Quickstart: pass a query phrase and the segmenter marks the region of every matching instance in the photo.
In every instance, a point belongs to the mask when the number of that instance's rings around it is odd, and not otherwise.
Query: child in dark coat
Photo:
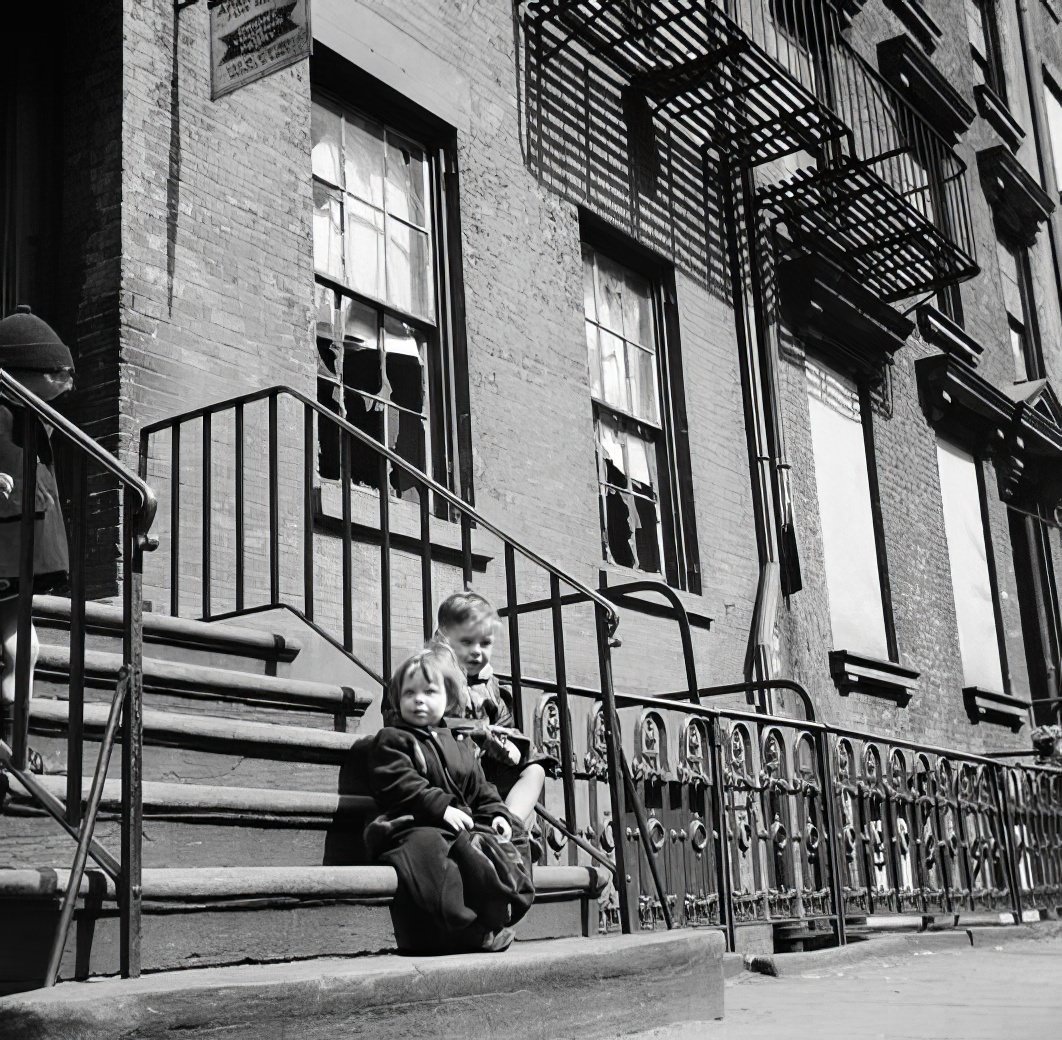
[[[10,399],[0,397],[0,639],[3,661],[0,671],[0,738],[10,744],[12,737],[15,691],[20,555],[20,525],[26,505],[23,499],[23,408]],[[49,402],[69,390],[73,384],[73,360],[69,350],[49,326],[22,305],[0,322],[0,368],[41,399]],[[35,518],[33,573],[33,592],[45,593],[65,584],[68,568],[67,539],[47,429],[38,423],[36,442],[36,489],[32,508]],[[30,695],[39,646],[35,629],[30,628]],[[31,768],[41,771],[40,757],[31,754]]]
[[[528,878],[515,868],[520,855],[510,851],[514,830],[523,839],[522,827],[484,776],[473,742],[448,730],[444,717],[448,696],[459,695],[461,679],[443,651],[430,648],[411,657],[394,672],[388,693],[392,724],[384,726],[373,739],[368,752],[370,790],[385,813],[367,826],[365,837],[371,859],[395,867],[399,881],[392,917],[400,951],[437,953],[479,949],[494,952],[506,949],[513,939],[512,925],[527,911],[534,896]]]

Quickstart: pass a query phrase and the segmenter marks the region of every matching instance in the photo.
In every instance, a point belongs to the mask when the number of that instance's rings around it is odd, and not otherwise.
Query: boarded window
[[[809,359],[807,365],[807,386],[824,557],[834,648],[864,654],[882,660],[890,659],[887,638],[859,394],[854,383],[834,371]]]
[[[993,591],[988,562],[976,462],[969,453],[938,439],[937,450],[942,500],[965,686],[973,686],[999,693],[1004,692]]]

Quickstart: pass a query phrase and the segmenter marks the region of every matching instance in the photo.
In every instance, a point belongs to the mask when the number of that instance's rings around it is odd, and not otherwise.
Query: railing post
[[[557,695],[557,704],[561,718],[570,719],[569,700],[567,683],[563,620],[559,580],[557,576],[551,573],[550,584],[552,627]],[[560,732],[562,760],[561,764],[566,828],[573,832],[577,829],[577,817],[573,765],[573,754],[570,727],[562,724]],[[576,862],[576,849],[572,843],[568,843],[568,860],[573,866]],[[522,717],[517,721],[522,725]]]
[[[716,715],[710,718],[708,729],[713,783],[712,788],[712,807],[713,817],[711,829],[715,850],[716,882],[721,918],[726,930],[728,948],[730,952],[736,951],[736,931],[731,877],[730,844],[726,839],[726,811],[719,717]]]
[[[1021,924],[1023,917],[1020,864],[1016,861],[1015,836],[1007,783],[1007,767],[1001,764],[997,765],[993,764],[991,768],[995,786],[997,803],[1004,832],[1003,851],[1009,876],[1015,920],[1014,924]]]
[[[119,889],[120,923],[120,966],[123,977],[139,977],[141,970],[142,828],[143,824],[142,797],[143,677],[142,644],[143,628],[142,609],[143,541],[133,520],[139,518],[139,513],[134,513],[134,495],[126,488],[123,507],[123,666],[128,684],[123,714],[122,737],[122,778],[121,871]]]
[[[19,580],[19,592],[17,600],[17,643],[15,667],[15,697],[12,740],[13,761],[17,770],[25,771],[27,762],[30,701],[30,688],[33,677],[33,665],[31,649],[36,518],[38,420],[30,408],[22,408],[22,439],[23,461],[21,480],[22,511],[19,526],[20,545]]]
[[[841,837],[837,823],[837,813],[834,798],[834,784],[830,769],[831,760],[827,743],[827,730],[816,730],[814,741],[829,839],[825,843],[828,860],[827,864],[836,918],[836,932],[839,945],[846,945],[845,897],[841,875],[839,854]]]
[[[83,725],[85,634],[85,569],[87,509],[87,475],[84,455],[74,450],[70,470],[72,485],[72,503],[70,559],[70,592],[71,610],[69,644],[70,650],[67,736],[67,781],[66,820],[72,826],[77,828],[81,819],[81,796],[83,769]]]
[[[279,474],[278,429],[278,396],[274,392],[268,399],[268,420],[269,532],[270,605],[280,604],[280,560],[279,537]]]
[[[606,745],[615,857],[617,874],[616,883],[620,906],[621,930],[625,935],[631,932],[638,899],[637,886],[627,868],[623,834],[623,828],[626,812],[626,795],[621,762],[620,732],[613,687],[609,625],[604,609],[600,604],[595,604],[595,619],[605,741]],[[562,717],[562,727],[569,725],[569,721]]]

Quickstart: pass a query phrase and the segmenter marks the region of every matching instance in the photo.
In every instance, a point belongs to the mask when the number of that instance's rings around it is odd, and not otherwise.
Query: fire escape
[[[746,221],[750,232],[764,223],[779,228],[793,245],[829,257],[881,299],[890,303],[933,292],[977,273],[964,166],[947,142],[840,36],[847,5],[839,0],[533,0],[525,6],[528,22],[543,34],[538,59],[545,62],[574,45],[610,69],[646,101],[651,111],[704,151],[746,170],[763,167]],[[791,158],[780,171],[776,160],[798,156],[796,172]]]

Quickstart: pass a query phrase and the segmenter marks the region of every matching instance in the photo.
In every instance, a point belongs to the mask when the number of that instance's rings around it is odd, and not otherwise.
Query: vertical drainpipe
[[[756,236],[753,175],[726,153],[720,160],[723,212],[725,216],[728,259],[737,334],[747,447],[748,451],[759,568],[755,602],[745,662],[745,682],[770,679],[770,650],[779,600],[780,580],[776,492],[772,436],[780,432],[767,322],[756,259]],[[768,710],[770,706],[765,693],[757,698],[759,705]]]

